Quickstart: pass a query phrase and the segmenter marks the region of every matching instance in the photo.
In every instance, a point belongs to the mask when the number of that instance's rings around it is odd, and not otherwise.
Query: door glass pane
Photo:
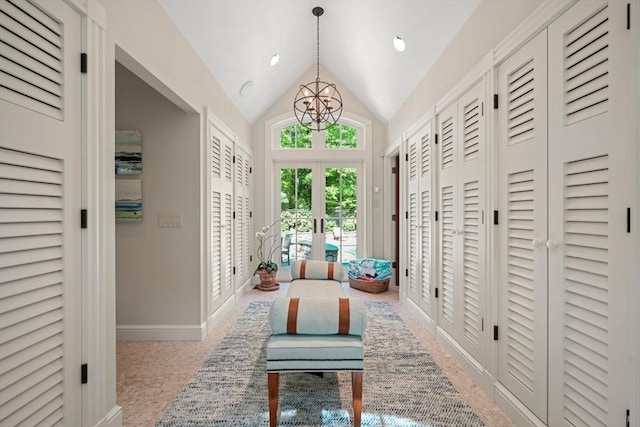
[[[325,137],[325,148],[357,148],[357,129],[346,125],[336,124],[327,127]]]
[[[280,147],[288,149],[291,148],[312,148],[312,137],[311,130],[299,124],[286,127],[281,130],[280,143]]]
[[[280,173],[281,197],[281,233],[282,237],[281,258],[281,264],[284,268],[288,268],[292,262],[298,259],[310,259],[312,252],[312,239],[313,223],[311,210],[312,206],[312,170],[308,168],[282,168]]]
[[[337,261],[347,265],[350,260],[356,258],[357,250],[357,226],[356,222],[357,192],[357,170],[353,168],[325,168],[325,237],[325,259],[329,261]]]

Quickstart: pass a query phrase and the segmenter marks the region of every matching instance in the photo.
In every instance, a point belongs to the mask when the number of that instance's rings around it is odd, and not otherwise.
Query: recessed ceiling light
[[[244,97],[245,96],[249,94],[252,90],[254,85],[253,81],[251,81],[249,80],[243,84],[240,90],[240,95]]]
[[[393,40],[393,45],[396,51],[400,52],[404,52],[406,48],[406,44],[404,40],[399,36],[396,36]]]
[[[279,62],[280,56],[277,52],[276,54],[275,54],[271,57],[270,62],[269,61],[270,66],[274,66]]]

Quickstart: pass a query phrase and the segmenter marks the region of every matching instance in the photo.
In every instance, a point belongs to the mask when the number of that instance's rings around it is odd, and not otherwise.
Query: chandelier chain
[[[320,45],[319,40],[320,34],[319,25],[320,15],[318,15],[317,18],[317,78],[319,81],[319,53]]]

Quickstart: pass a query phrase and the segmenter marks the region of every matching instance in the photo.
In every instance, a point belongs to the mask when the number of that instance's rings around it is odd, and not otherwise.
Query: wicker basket
[[[384,279],[385,280],[368,281],[356,279],[349,277],[349,281],[350,287],[356,289],[367,292],[376,294],[387,291],[389,286],[390,278]]]

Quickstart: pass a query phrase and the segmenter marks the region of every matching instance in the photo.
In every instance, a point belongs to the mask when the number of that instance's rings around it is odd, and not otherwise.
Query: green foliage
[[[309,209],[294,211],[296,210],[283,210],[281,213],[281,231],[284,232],[294,229],[301,232],[307,232],[312,230],[312,217],[311,212]]]
[[[299,124],[286,127],[281,130],[281,148],[312,148],[312,134],[310,130]]]
[[[344,221],[342,227],[343,231],[348,232],[356,231],[356,224],[355,220],[347,220],[349,221]]]
[[[346,125],[337,124],[335,125],[331,125],[327,127],[326,132],[325,144],[326,148],[357,148],[357,129]]]

